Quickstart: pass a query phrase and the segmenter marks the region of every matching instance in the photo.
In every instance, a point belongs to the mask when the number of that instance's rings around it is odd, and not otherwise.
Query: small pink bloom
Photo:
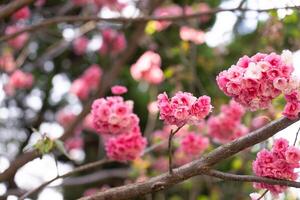
[[[89,41],[88,38],[87,38],[83,36],[76,38],[73,42],[73,48],[76,55],[82,55],[86,52],[87,46]]]
[[[298,148],[294,147],[289,147],[285,153],[285,156],[288,163],[292,163],[299,164],[300,158],[300,150]]]
[[[31,15],[30,10],[28,6],[26,6],[16,11],[12,16],[12,17],[15,21],[23,19],[25,20],[29,18],[30,18]]]
[[[204,43],[205,39],[204,37],[205,35],[203,31],[200,31],[186,26],[182,26],[180,29],[180,38],[185,41],[190,41],[194,43],[199,45]]]
[[[127,92],[128,91],[126,87],[120,85],[116,85],[111,88],[111,92],[115,95],[121,95]]]
[[[24,45],[28,39],[28,33],[23,33],[19,35],[9,40],[8,39],[8,44],[12,47],[17,49],[21,49]],[[14,34],[15,33],[21,30],[24,27],[15,25],[16,26],[11,25],[13,26],[8,26],[5,30],[5,34],[8,35]]]

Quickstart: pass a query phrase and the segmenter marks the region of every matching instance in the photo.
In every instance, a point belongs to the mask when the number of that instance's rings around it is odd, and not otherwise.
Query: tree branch
[[[211,176],[225,180],[233,181],[246,182],[251,182],[264,183],[274,185],[278,185],[287,186],[291,187],[300,188],[300,182],[296,182],[282,179],[275,179],[263,177],[256,176],[250,175],[239,175],[221,172],[217,170],[209,170],[203,174],[210,176]]]
[[[240,7],[228,9],[217,8],[209,11],[203,12],[199,12],[192,14],[188,15],[168,16],[157,17],[155,16],[148,16],[150,17],[145,16],[133,18],[122,17],[112,18],[103,18],[95,16],[66,16],[54,17],[50,19],[47,19],[37,24],[26,27],[19,31],[12,34],[6,35],[0,38],[0,42],[2,42],[13,38],[25,32],[32,32],[48,26],[53,25],[64,22],[74,22],[97,21],[102,21],[114,23],[120,23],[124,24],[131,23],[143,23],[154,20],[172,21],[176,21],[186,19],[196,18],[202,16],[208,15],[212,15],[221,12],[233,12],[237,11],[244,12],[250,11],[259,12],[265,12],[277,10],[282,9],[296,9],[300,8],[300,6],[288,6],[286,7],[266,9],[256,9],[244,8]]]
[[[274,135],[279,131],[283,129],[296,122],[297,121],[292,121],[285,118],[281,118],[281,119],[274,121],[263,127],[229,143],[221,146],[199,159],[184,165],[180,167],[173,170],[173,174],[165,173],[159,176],[154,177],[144,182],[132,184],[127,185],[110,189],[104,192],[97,193],[89,197],[84,197],[79,200],[90,200],[94,199],[101,200],[115,200],[130,199],[150,193],[165,189],[171,186],[181,182],[191,177],[202,174],[210,167],[223,160],[245,149],[263,141]]]
[[[11,15],[12,13],[25,6],[30,4],[36,0],[15,0],[13,1],[7,5],[1,8],[0,9],[0,20],[6,17]]]

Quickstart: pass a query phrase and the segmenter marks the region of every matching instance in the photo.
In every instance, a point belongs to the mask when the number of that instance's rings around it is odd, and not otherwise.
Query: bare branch
[[[279,131],[283,129],[296,122],[297,121],[292,121],[285,118],[281,118],[247,135],[233,141],[227,144],[221,146],[199,159],[175,169],[173,169],[173,174],[165,173],[159,176],[154,177],[144,182],[132,184],[127,185],[107,190],[107,191],[98,193],[94,195],[89,197],[84,197],[80,200],[88,200],[95,199],[102,200],[106,199],[115,200],[130,199],[147,194],[153,192],[166,189],[171,186],[181,182],[191,177],[202,174],[210,167],[219,162],[245,149],[263,141],[274,135]]]
[[[211,176],[225,180],[233,181],[246,182],[250,182],[265,183],[273,185],[278,185],[287,186],[291,187],[300,188],[300,182],[296,182],[287,180],[279,179],[275,179],[263,177],[256,176],[250,175],[239,175],[221,172],[217,170],[209,170],[203,174],[210,176]]]
[[[42,28],[60,23],[65,22],[70,22],[68,23],[74,22],[97,21],[101,21],[126,24],[131,23],[143,23],[154,20],[172,21],[176,21],[184,19],[189,19],[207,15],[212,15],[221,12],[233,12],[237,11],[244,12],[250,11],[261,12],[265,12],[277,10],[282,9],[298,9],[300,6],[288,6],[286,7],[266,9],[254,9],[238,7],[237,8],[225,9],[217,8],[209,11],[203,12],[199,12],[192,14],[188,15],[166,16],[159,17],[153,16],[148,16],[150,17],[145,16],[133,18],[122,17],[114,18],[103,18],[95,16],[64,16],[56,17],[49,19],[47,19],[37,24],[24,28],[21,30],[12,34],[6,35],[0,38],[0,42],[8,40],[17,36],[25,32],[33,32]]]

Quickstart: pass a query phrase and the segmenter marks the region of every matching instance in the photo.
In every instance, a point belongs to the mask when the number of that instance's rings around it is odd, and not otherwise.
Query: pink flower
[[[105,55],[109,53],[113,54],[118,54],[122,52],[126,47],[127,46],[126,41],[126,39],[123,33],[119,33],[115,30],[108,28],[102,31],[103,42],[102,45],[99,50],[100,54]]]
[[[84,100],[88,98],[89,94],[89,89],[90,89],[88,84],[82,79],[76,79],[72,84],[70,91],[71,93],[75,95],[82,100]]]
[[[176,5],[172,5],[168,6],[162,7],[156,9],[154,12],[154,16],[159,17],[168,16],[172,16],[181,15],[183,13],[182,8]],[[171,23],[170,21],[165,21],[161,20],[159,21],[155,21],[155,27],[156,31],[160,32],[161,31],[165,29],[172,24]]]
[[[6,72],[11,72],[16,69],[16,63],[12,54],[10,53],[4,53],[0,58],[0,69],[4,70]]]
[[[89,41],[88,38],[87,38],[83,36],[76,38],[73,42],[73,48],[76,55],[82,55],[86,52],[87,46]]]
[[[23,33],[19,35],[9,40],[8,39],[8,44],[12,47],[17,49],[21,49],[24,45],[28,39],[28,35],[27,33]],[[8,26],[5,30],[5,34],[8,35],[14,34],[15,33],[21,30],[24,27],[16,25],[11,25],[13,26]]]
[[[258,193],[252,193],[248,196],[250,196],[251,200],[257,200],[262,196]]]
[[[208,133],[213,139],[215,141],[219,143],[226,143],[233,140],[238,138],[248,133],[248,129],[243,125],[241,124],[241,120],[245,112],[245,109],[240,105],[234,101],[232,100],[229,104],[221,106],[221,111],[219,115],[210,117],[207,122],[208,129]]]
[[[133,78],[138,81],[140,80],[144,80],[149,83],[152,84],[158,84],[162,82],[164,78],[163,73],[161,69],[161,60],[160,55],[151,51],[147,51],[138,59],[136,63],[131,66],[130,71]]]
[[[93,64],[87,69],[86,70],[82,76],[77,79],[73,82],[71,87],[70,92],[74,94],[79,98],[82,100],[86,100],[89,97],[90,93],[98,87],[100,83],[102,75],[102,71],[99,65]]]
[[[184,92],[177,92],[174,97],[169,99],[166,93],[159,94],[157,104],[158,102],[158,107],[160,111],[160,119],[164,120],[166,124],[181,126],[187,123],[195,124],[206,117],[211,111],[212,107],[210,103],[210,98],[206,96],[199,97],[198,99],[190,93]]]
[[[10,77],[8,84],[9,85],[13,88],[16,89],[27,89],[32,87],[33,81],[34,80],[32,74],[24,72],[20,70],[17,70],[13,72],[13,73]]]
[[[84,142],[82,138],[80,137],[79,137],[75,136],[77,137],[70,138],[65,141],[65,148],[69,151],[75,149],[82,149],[84,145]]]
[[[16,11],[12,16],[12,17],[15,21],[23,19],[25,20],[29,18],[30,18],[31,15],[30,10],[28,6],[26,6]]]
[[[116,95],[121,95],[127,92],[128,91],[126,87],[120,85],[116,85],[111,88],[111,92]]]
[[[140,132],[134,133],[136,132],[128,132],[130,133],[125,133],[118,136],[109,138],[105,143],[105,149],[107,153],[108,158],[119,161],[124,162],[136,159],[136,158],[140,157],[147,144],[147,142],[145,138],[141,136]]]
[[[133,103],[130,101],[124,101],[122,97],[118,96],[102,98],[93,101],[91,113],[93,117],[93,121],[94,127],[99,134],[109,135],[113,135],[111,136],[122,134],[122,133],[139,129],[138,127],[139,119],[133,112]]]
[[[182,148],[183,152],[185,152],[187,155],[198,156],[205,150],[207,149],[209,145],[209,141],[208,138],[202,136],[191,132],[182,139],[180,148]]]
[[[299,167],[300,154],[300,150],[295,147],[290,147],[287,140],[281,138],[276,140],[275,141],[272,150],[270,151],[264,149],[257,154],[257,158],[252,164],[253,172],[258,176],[281,179],[292,180],[297,180],[298,174],[294,172],[294,169]],[[258,189],[266,189],[270,190],[272,194],[277,195],[285,191],[287,187],[286,186],[272,185],[267,184],[263,183],[253,183],[254,187]]]
[[[285,153],[286,160],[288,163],[295,164],[299,164],[300,158],[300,150],[298,148],[294,147],[288,147],[288,148]]]
[[[205,39],[204,37],[205,35],[203,31],[200,31],[186,26],[182,26],[180,29],[180,38],[185,41],[190,41],[194,43],[199,45],[203,43],[204,43]]]
[[[153,101],[149,103],[147,107],[149,113],[154,114],[158,113],[159,111],[158,106],[156,101]]]
[[[291,60],[291,57],[288,52],[284,52],[281,56],[274,53],[268,54],[264,54],[258,53],[250,58],[247,56],[240,58],[237,64],[232,66],[227,70],[220,73],[217,78],[217,82],[220,89],[226,94],[245,107],[252,111],[255,111],[259,109],[265,109],[269,107],[273,99],[277,97],[282,93],[285,95],[287,102],[283,115],[291,119],[297,118],[300,111],[298,104],[300,104],[300,98],[292,102],[290,100],[290,94],[299,90],[300,88],[299,81],[292,76],[293,68]]]
[[[266,116],[258,116],[254,118],[253,118],[251,122],[251,130],[255,130],[260,128],[264,126],[270,122],[271,120]]]

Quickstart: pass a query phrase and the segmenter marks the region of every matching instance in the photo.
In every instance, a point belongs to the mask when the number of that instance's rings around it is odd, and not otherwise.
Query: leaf
[[[72,160],[70,156],[67,152],[64,145],[63,141],[59,140],[55,140],[54,143],[56,148],[64,155],[69,159]]]

